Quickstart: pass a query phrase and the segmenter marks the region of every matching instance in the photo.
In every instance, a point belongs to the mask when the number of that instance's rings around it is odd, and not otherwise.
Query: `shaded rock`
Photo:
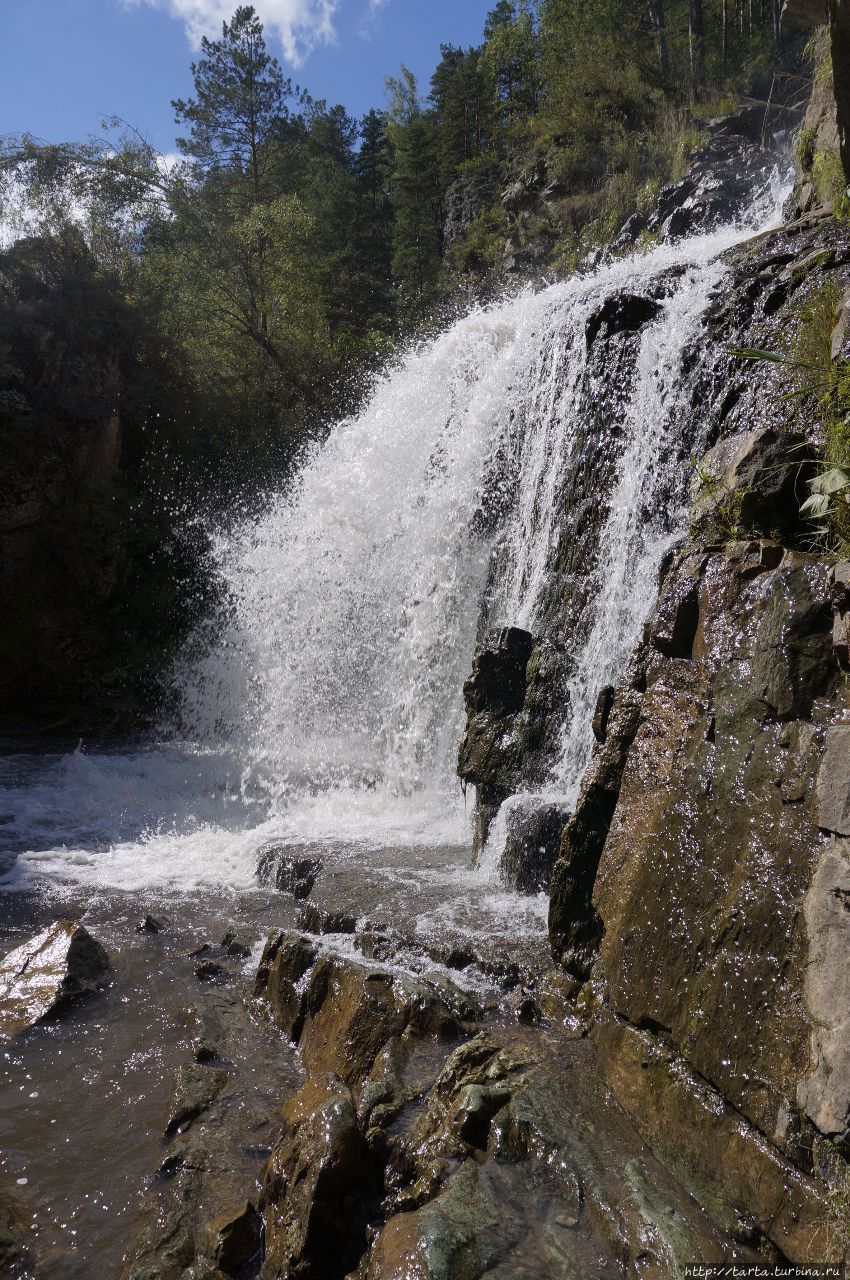
[[[148,914],[143,919],[137,926],[136,932],[155,935],[161,933],[166,927],[165,923]]]
[[[711,536],[716,536],[711,526],[726,505],[725,521],[766,535],[795,536],[802,525],[799,510],[802,500],[809,495],[805,483],[813,475],[813,465],[809,459],[811,450],[804,437],[775,431],[771,426],[734,434],[722,440],[706,453],[701,462],[694,495],[693,520],[697,528],[708,528]]]
[[[174,1091],[167,1113],[165,1131],[167,1136],[172,1136],[177,1130],[187,1126],[211,1105],[231,1079],[226,1071],[198,1064],[180,1066]]]
[[[590,317],[586,324],[586,340],[589,347],[600,335],[605,339],[618,332],[638,330],[657,316],[661,309],[658,301],[644,296],[622,293],[607,299],[603,306]]]
[[[307,1006],[307,984],[304,980],[316,961],[318,950],[313,942],[296,933],[279,934],[269,936],[259,965],[254,990],[254,997],[268,1001],[275,1024],[295,1043],[300,1037]]]
[[[266,1223],[265,1272],[272,1275],[318,1280],[339,1280],[355,1268],[366,1244],[364,1202],[373,1191],[367,1147],[359,1127],[351,1093],[341,1081],[330,1074],[310,1077],[301,1089],[283,1105],[281,1136],[273,1151],[264,1175],[262,1204]]]
[[[107,953],[82,925],[73,921],[60,921],[6,955],[0,963],[0,1037],[13,1037],[48,1015],[60,1013],[74,1000],[95,992],[106,980],[110,967]]]
[[[828,20],[828,0],[783,0],[781,15],[781,21],[783,26],[788,28],[806,30],[818,25],[825,24]]]
[[[244,1267],[259,1254],[261,1245],[262,1223],[259,1213],[249,1200],[242,1204],[219,1215],[205,1224],[198,1233],[198,1248],[225,1275],[238,1276]]]
[[[505,840],[500,869],[502,881],[509,887],[523,893],[534,893],[548,890],[554,865],[559,851],[562,833],[571,813],[563,804],[542,802],[533,798],[518,797],[506,803],[501,820],[505,825]]]
[[[839,725],[827,730],[822,760],[818,770],[814,795],[814,817],[817,827],[841,835],[850,835],[850,725]]]
[[[234,930],[228,930],[222,939],[220,944],[227,954],[236,958],[240,958],[244,959],[250,957],[252,950],[251,945],[245,940],[239,937]]]
[[[262,847],[258,852],[257,877],[260,884],[290,894],[298,900],[308,898],[323,867],[321,859],[311,856],[302,856],[292,850],[291,846],[271,843]]]
[[[296,923],[298,929],[314,934],[354,934],[357,927],[357,918],[350,914],[325,910],[312,903],[306,903],[299,911]]]

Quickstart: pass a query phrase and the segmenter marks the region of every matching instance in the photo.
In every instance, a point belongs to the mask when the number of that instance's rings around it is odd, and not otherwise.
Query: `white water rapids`
[[[572,669],[558,758],[546,794],[573,800],[592,744],[590,717],[600,687],[615,680],[654,601],[659,561],[685,529],[686,478],[671,484],[669,452],[680,421],[681,361],[726,270],[717,255],[776,220],[784,193],[778,177],[741,224],[609,264],[589,273],[479,309],[409,353],[380,380],[362,413],[340,424],[307,462],[293,488],[272,498],[260,515],[215,536],[214,555],[226,602],[222,616],[187,650],[177,675],[182,699],[183,739],[127,753],[13,756],[0,760],[0,832],[16,860],[4,879],[10,887],[80,885],[103,891],[200,888],[239,890],[253,886],[257,847],[265,838],[351,850],[365,879],[387,862],[383,851],[394,850],[393,876],[408,874],[398,850],[410,850],[410,877],[437,877],[426,851],[451,848],[456,883],[500,911],[508,897],[492,881],[498,859],[491,848],[477,874],[469,870],[470,818],[454,767],[464,720],[462,693],[484,608],[489,625],[515,624],[536,631],[555,545],[571,515],[558,507],[559,477],[578,460],[583,435],[578,391],[587,370],[586,322],[611,296],[663,291],[660,312],[641,331],[639,356],[623,419],[610,434],[616,472],[600,542],[593,617]]]

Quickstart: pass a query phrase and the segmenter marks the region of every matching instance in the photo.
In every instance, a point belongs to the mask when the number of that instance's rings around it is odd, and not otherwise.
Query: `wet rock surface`
[[[844,1246],[835,1225],[834,1196],[845,1175],[833,1162],[821,1177],[817,1154],[823,1143],[846,1144],[848,1117],[847,1010],[842,976],[850,959],[846,901],[850,896],[844,831],[850,761],[847,694],[833,651],[834,577],[823,560],[756,539],[715,550],[685,550],[673,558],[643,644],[611,701],[604,741],[598,743],[555,867],[549,922],[555,955],[584,986],[578,999],[600,1050],[600,1068],[645,1141],[724,1231],[797,1263],[812,1261],[812,1240],[830,1231],[831,1261],[841,1261]]]
[[[261,885],[275,888],[300,900],[309,897],[323,866],[321,858],[293,850],[290,845],[271,843],[258,850],[257,879]]]
[[[76,1000],[96,992],[108,978],[110,965],[106,952],[81,924],[73,921],[60,921],[5,956],[0,964],[0,1037],[9,1038],[21,1033],[45,1017],[63,1012]]]

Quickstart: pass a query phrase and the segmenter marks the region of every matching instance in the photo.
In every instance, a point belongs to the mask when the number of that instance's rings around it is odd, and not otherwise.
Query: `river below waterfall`
[[[465,316],[443,334],[409,352],[378,382],[364,412],[336,428],[287,492],[270,497],[258,515],[215,533],[212,548],[223,601],[219,615],[193,637],[175,672],[181,728],[131,748],[84,741],[68,752],[8,748],[0,760],[0,864],[3,898],[0,944],[7,950],[57,916],[81,917],[110,952],[116,970],[109,991],[64,1022],[44,1025],[2,1051],[4,1086],[0,1112],[0,1175],[17,1187],[53,1260],[50,1276],[64,1280],[117,1273],[140,1195],[161,1159],[162,1121],[195,980],[189,952],[234,930],[248,942],[243,972],[253,974],[265,934],[298,920],[299,903],[256,882],[258,850],[271,842],[322,863],[312,898],[324,909],[356,919],[357,933],[328,933],[325,944],[358,955],[377,937],[395,939],[384,959],[410,973],[434,967],[492,994],[495,1017],[506,990],[547,963],[546,897],[510,892],[499,881],[498,822],[478,868],[471,864],[472,797],[462,795],[454,765],[464,722],[463,687],[477,639],[491,626],[515,625],[537,633],[551,624],[551,566],[565,537],[582,537],[560,504],[563,478],[580,460],[598,389],[587,369],[588,327],[610,299],[626,294],[654,301],[606,431],[611,465],[598,541],[589,549],[588,606],[559,644],[573,654],[564,689],[560,740],[543,793],[572,803],[592,748],[591,717],[598,690],[616,679],[654,602],[659,565],[686,530],[689,477],[674,448],[684,406],[683,356],[698,341],[703,313],[724,280],[723,251],[775,221],[786,189],[784,169],[761,192],[746,217],[711,233],[615,261],[537,292],[530,290]],[[245,1037],[243,1069],[258,1081],[245,1102],[264,1134],[283,1089],[298,1073],[293,1054],[281,1057],[279,1039],[261,1049]],[[155,938],[136,931],[146,913],[167,923]],[[267,1051],[278,1063],[271,1088],[255,1057]]]

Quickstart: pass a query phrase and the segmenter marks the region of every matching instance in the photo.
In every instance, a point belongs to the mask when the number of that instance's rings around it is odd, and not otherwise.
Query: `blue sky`
[[[137,127],[164,153],[174,150],[174,125],[170,99],[191,94],[190,64],[201,32],[219,33],[222,16],[229,16],[238,1],[222,0],[0,0],[0,134],[28,131],[47,141],[80,138],[99,131],[101,116],[117,114]],[[356,116],[384,102],[384,78],[404,63],[412,68],[425,88],[439,54],[440,42],[467,45],[479,42],[490,0],[254,0],[266,26],[267,42],[288,73],[317,97],[341,103]]]

